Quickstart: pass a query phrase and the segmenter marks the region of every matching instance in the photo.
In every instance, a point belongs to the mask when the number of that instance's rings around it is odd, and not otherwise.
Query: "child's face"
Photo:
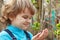
[[[25,29],[24,30],[28,28],[30,23],[31,23],[31,19],[33,15],[31,13],[28,9],[27,7],[24,12],[22,12],[15,17],[17,18],[14,18],[13,22],[12,20],[12,25],[14,25],[21,28],[21,29]]]

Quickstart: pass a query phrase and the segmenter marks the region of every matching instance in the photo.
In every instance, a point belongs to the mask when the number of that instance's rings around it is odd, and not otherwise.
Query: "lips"
[[[29,24],[25,24],[23,25],[29,26]]]

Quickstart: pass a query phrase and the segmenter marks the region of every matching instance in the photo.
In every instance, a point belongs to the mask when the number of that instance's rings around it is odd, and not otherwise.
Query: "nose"
[[[29,23],[31,23],[31,19],[29,19],[25,20]]]

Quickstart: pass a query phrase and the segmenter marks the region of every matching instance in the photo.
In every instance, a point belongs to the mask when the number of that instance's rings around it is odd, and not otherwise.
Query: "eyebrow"
[[[27,15],[23,15],[23,17],[30,17]],[[32,17],[31,15],[30,19]]]
[[[27,15],[22,15],[27,17],[29,16]]]

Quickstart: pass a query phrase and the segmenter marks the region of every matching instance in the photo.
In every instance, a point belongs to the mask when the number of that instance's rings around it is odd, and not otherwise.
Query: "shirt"
[[[27,40],[26,34],[23,32],[25,31],[17,27],[12,25],[8,25],[6,29],[9,29],[12,33],[17,39],[18,40]],[[5,31],[3,30],[0,34],[0,40],[12,40],[11,36]],[[28,31],[27,32],[29,33],[31,40],[32,40],[33,35]]]

